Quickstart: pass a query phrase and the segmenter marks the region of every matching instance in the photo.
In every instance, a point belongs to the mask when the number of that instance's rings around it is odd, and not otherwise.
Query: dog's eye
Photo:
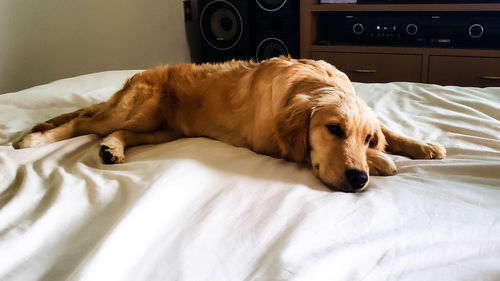
[[[344,135],[344,133],[340,125],[335,125],[336,124],[332,125],[327,125],[329,132],[336,136],[341,137],[345,136]]]
[[[371,139],[371,135],[370,134],[366,136],[365,140],[365,144],[369,143],[369,142]]]

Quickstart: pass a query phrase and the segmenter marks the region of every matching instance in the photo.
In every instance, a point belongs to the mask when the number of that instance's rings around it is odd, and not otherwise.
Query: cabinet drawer
[[[388,82],[395,81],[422,82],[422,55],[409,55],[387,54],[365,53],[320,52],[311,52],[312,59],[322,59],[332,64],[342,71],[347,74],[352,81],[361,82]]]
[[[500,58],[468,57],[440,56],[430,56],[429,69],[429,83],[445,85],[474,86],[481,87],[496,86],[500,86]]]

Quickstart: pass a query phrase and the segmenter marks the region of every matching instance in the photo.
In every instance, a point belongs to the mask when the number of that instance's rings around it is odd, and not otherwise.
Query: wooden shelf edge
[[[349,45],[310,45],[310,52],[321,52],[364,53],[398,54],[432,55],[441,56],[460,56],[483,57],[500,57],[500,50],[496,49],[469,49],[447,48],[404,47],[394,46],[371,46]]]
[[[352,45],[310,45],[310,52],[344,52],[377,53],[391,53],[412,54],[416,54],[421,53],[423,48],[409,47],[380,46],[374,46]]]
[[[451,11],[455,12],[460,11],[500,11],[500,4],[483,3],[481,4],[311,4],[309,9],[313,12],[323,12],[327,11],[336,12],[374,11],[443,11]]]

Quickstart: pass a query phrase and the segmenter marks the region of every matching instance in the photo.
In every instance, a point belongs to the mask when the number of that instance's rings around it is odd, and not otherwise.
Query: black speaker
[[[254,11],[251,7],[251,1],[241,0],[199,0],[198,4],[199,10],[199,21],[202,38],[202,61],[207,62],[220,62],[235,59],[249,59],[253,57],[253,44],[254,40],[252,27],[253,23],[252,20]]]
[[[282,55],[295,57],[299,57],[299,47],[300,43],[299,38],[299,0],[255,0],[255,17],[256,39],[255,58],[259,61]]]

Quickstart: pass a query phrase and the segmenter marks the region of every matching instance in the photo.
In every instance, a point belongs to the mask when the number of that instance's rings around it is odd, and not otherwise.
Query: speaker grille
[[[210,46],[218,50],[228,50],[234,47],[240,41],[243,30],[243,22],[240,14],[234,5],[226,1],[220,0],[216,0],[207,4],[202,11],[200,17],[200,27],[203,38]]]

